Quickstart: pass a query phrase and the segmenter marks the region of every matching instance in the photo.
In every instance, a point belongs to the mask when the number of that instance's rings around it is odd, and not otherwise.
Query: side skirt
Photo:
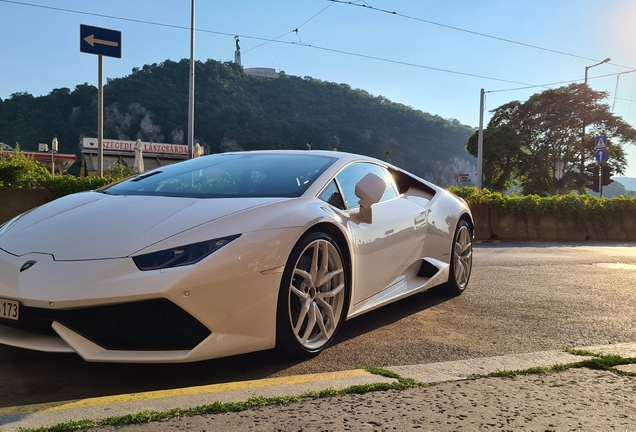
[[[434,258],[424,258],[420,260],[420,265],[417,274],[410,276],[402,275],[395,280],[386,288],[377,294],[350,307],[347,319],[350,319],[385,305],[441,284],[448,281],[450,265]]]

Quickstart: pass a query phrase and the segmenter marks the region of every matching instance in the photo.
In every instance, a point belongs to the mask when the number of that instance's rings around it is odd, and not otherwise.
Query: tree
[[[503,192],[511,188],[514,184],[514,180],[517,175],[517,170],[523,158],[524,154],[521,147],[521,141],[514,128],[508,125],[503,125],[505,126],[489,128],[484,131],[483,142],[483,171],[485,175],[485,179],[483,183],[484,187],[494,191]],[[478,130],[474,134],[469,137],[466,147],[467,151],[473,156],[477,156],[478,152]]]
[[[503,105],[493,111],[493,115],[485,132],[485,136],[490,136],[491,132],[498,135],[503,127],[510,128],[517,137],[521,152],[515,161],[514,174],[513,179],[519,182],[524,192],[543,195],[554,194],[557,190],[564,192],[583,188],[586,182],[585,166],[589,163],[594,163],[594,135],[607,135],[610,142],[608,163],[616,173],[623,174],[626,164],[625,152],[622,145],[636,142],[636,130],[620,118],[612,114],[608,105],[602,102],[609,96],[607,92],[594,91],[584,84],[571,84],[557,89],[550,89],[532,96],[525,102],[514,101]],[[555,165],[558,160],[563,161],[564,171],[560,181],[555,178]],[[486,166],[493,163],[493,154],[484,150],[484,162]],[[582,137],[583,125],[586,125],[586,136]],[[517,144],[509,143],[510,148],[515,148]]]

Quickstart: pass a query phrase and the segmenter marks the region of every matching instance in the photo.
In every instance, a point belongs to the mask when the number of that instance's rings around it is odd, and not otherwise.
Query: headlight
[[[132,258],[138,268],[143,271],[169,268],[194,264],[211,254],[240,236],[240,234],[231,236],[200,242],[133,257]]]

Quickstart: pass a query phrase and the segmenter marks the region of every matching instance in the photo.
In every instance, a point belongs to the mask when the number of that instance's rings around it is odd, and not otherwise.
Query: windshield
[[[294,154],[266,153],[235,153],[203,156],[150,171],[104,188],[101,192],[114,195],[139,195],[207,198],[234,197],[300,197],[320,174],[337,159],[331,157],[298,153]]]

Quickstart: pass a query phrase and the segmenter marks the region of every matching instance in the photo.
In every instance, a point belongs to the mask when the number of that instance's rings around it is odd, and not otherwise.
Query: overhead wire
[[[529,85],[525,87],[520,87],[507,89],[493,90],[487,92],[494,93],[512,91],[522,90],[540,87],[548,88],[557,85],[572,83],[579,81],[583,81],[580,79],[578,80],[570,80],[550,83],[546,84],[536,85]],[[599,75],[594,77],[589,77],[588,80],[601,78],[615,76],[619,75],[621,73],[612,73],[610,74]]]
[[[371,6],[367,4],[360,4],[349,1],[339,0],[325,0],[333,3],[337,3],[359,7],[393,15],[412,20],[450,29],[453,30],[491,39],[539,50],[591,61],[598,62],[601,60],[552,49],[543,47],[514,40],[487,34],[441,23],[396,12]],[[608,64],[620,67],[634,69],[631,67],[609,62]]]
[[[453,74],[478,78],[502,82],[517,84],[528,86],[532,86],[532,84],[516,81],[498,78],[475,74],[464,72],[455,71],[447,69],[417,64],[403,61],[387,59],[380,57],[356,53],[308,44],[302,44],[302,46],[319,50],[333,52],[368,59],[385,62],[403,65]],[[299,45],[299,44],[292,43],[292,44]]]
[[[291,33],[296,33],[298,40],[302,43],[299,35],[298,34],[298,30],[306,24],[315,18],[326,10],[334,4],[332,3],[315,14],[304,22],[298,26],[293,30],[287,32],[275,38],[266,41],[256,46],[251,48],[244,51],[246,53],[252,51],[261,47],[271,42],[275,42],[279,39]]]
[[[52,10],[90,16],[94,16],[98,17],[131,22],[179,29],[191,30],[189,26],[181,26],[155,22],[144,20],[129,18],[115,16],[75,10],[45,5],[34,4],[30,3],[13,0],[0,0],[0,2],[7,3]],[[209,32],[224,35],[230,35],[226,33],[216,32]]]

